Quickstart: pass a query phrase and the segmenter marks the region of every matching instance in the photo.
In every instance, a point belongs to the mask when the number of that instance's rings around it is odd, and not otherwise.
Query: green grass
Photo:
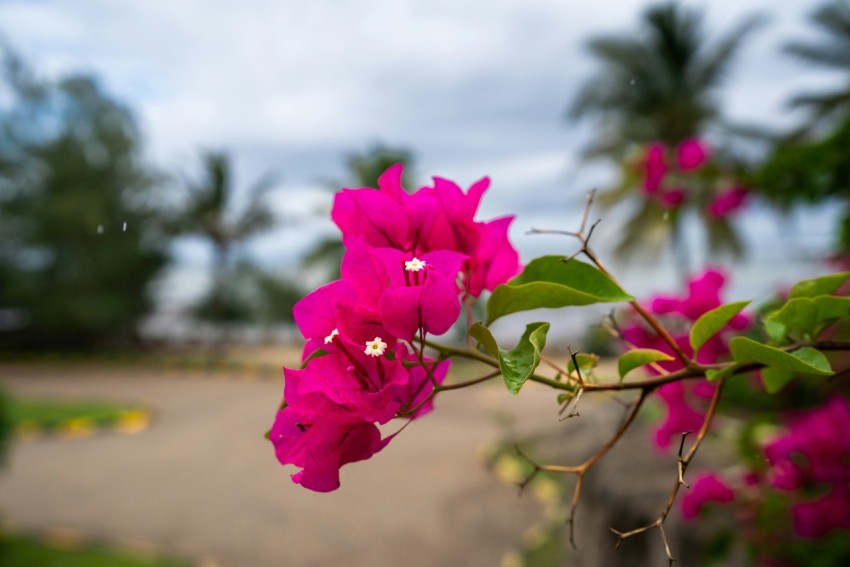
[[[0,536],[0,565],[7,567],[190,567],[188,562],[172,559],[160,558],[103,548],[89,547],[72,548],[53,546],[30,537],[14,536]]]
[[[9,406],[11,421],[16,425],[30,425],[45,429],[56,428],[60,423],[75,420],[83,420],[94,427],[101,427],[110,425],[123,418],[130,412],[139,411],[138,407],[112,403],[55,399],[47,399],[11,398]]]

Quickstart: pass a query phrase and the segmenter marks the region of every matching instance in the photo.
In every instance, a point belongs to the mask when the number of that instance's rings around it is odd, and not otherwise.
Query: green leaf
[[[488,353],[498,358],[501,372],[509,391],[514,395],[518,394],[523,385],[534,372],[539,364],[541,351],[545,347],[546,335],[550,327],[549,323],[538,322],[527,325],[525,331],[514,349],[506,351],[499,348],[489,329],[478,322],[470,328],[470,334],[475,337]]]
[[[626,293],[606,275],[592,265],[575,260],[564,262],[562,256],[546,256],[534,260],[527,265],[523,272],[507,283],[496,288],[487,303],[487,318],[488,324],[505,315],[537,308],[557,308],[571,306],[579,306],[603,302],[621,302],[630,301],[634,298]]]
[[[773,340],[779,342],[785,339],[792,331],[797,330],[808,336],[812,336],[818,317],[818,309],[814,300],[808,297],[799,297],[788,300],[780,309],[770,314],[766,319],[766,330]]]
[[[641,366],[656,362],[673,360],[674,358],[666,353],[657,350],[644,348],[632,349],[619,357],[618,364],[619,375],[621,382],[629,372]]]
[[[850,297],[840,297],[827,295],[812,298],[817,308],[817,318],[818,324],[825,326],[839,319],[850,316]]]
[[[469,335],[476,339],[481,347],[483,347],[484,351],[492,357],[498,359],[499,348],[495,339],[489,329],[480,322],[476,322],[469,328]]]
[[[742,310],[751,302],[749,301],[741,301],[720,306],[705,313],[695,322],[691,329],[690,336],[690,342],[693,349],[694,353],[698,353],[700,348],[712,337],[723,328]]]
[[[812,347],[806,346],[791,352],[794,356],[811,366],[820,370],[820,373],[826,375],[832,375],[834,373],[828,360],[822,352]]]
[[[776,368],[764,368],[761,372],[762,379],[765,389],[769,393],[775,393],[779,391],[794,377],[795,373],[787,370]]]
[[[808,280],[800,281],[791,288],[790,295],[791,298],[802,297],[814,297],[824,295],[832,295],[846,282],[850,279],[850,272],[842,272]]]
[[[600,359],[599,355],[587,353],[578,353],[574,356],[578,363],[578,368],[583,377],[587,377],[592,373],[594,368],[598,365]],[[576,371],[575,364],[571,356],[567,363],[568,371],[571,373]]]
[[[753,363],[759,363],[769,367],[806,374],[825,375],[834,374],[825,356],[819,351],[810,347],[804,347],[792,353],[786,352],[777,348],[757,342],[746,337],[735,337],[730,340],[730,348],[733,357],[738,364]]]

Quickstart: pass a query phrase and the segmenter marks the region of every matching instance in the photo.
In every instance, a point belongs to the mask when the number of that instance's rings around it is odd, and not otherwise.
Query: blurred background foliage
[[[133,344],[137,320],[153,308],[148,285],[168,261],[167,241],[159,225],[163,202],[158,183],[159,173],[143,161],[140,136],[131,112],[104,92],[93,77],[78,75],[51,81],[35,78],[23,61],[7,48],[3,53],[0,86],[11,101],[0,109],[0,307],[4,308],[2,349],[90,348],[103,343]]]
[[[154,286],[173,263],[174,242],[193,237],[211,251],[206,290],[182,316],[223,330],[240,325],[291,324],[291,306],[312,284],[337,278],[343,248],[336,234],[318,240],[303,254],[296,277],[264,265],[246,245],[275,227],[301,220],[277,218],[269,203],[281,172],[269,172],[245,187],[237,187],[232,157],[226,149],[200,151],[195,170],[164,171],[144,159],[144,146],[132,110],[105,91],[94,76],[76,74],[50,79],[37,76],[11,47],[2,42],[0,125],[0,350],[50,350],[140,346],[139,323],[155,311]],[[703,10],[671,1],[647,7],[634,28],[591,38],[586,47],[597,68],[570,103],[570,118],[594,124],[596,135],[583,157],[606,160],[619,168],[619,181],[602,192],[600,201],[628,212],[618,249],[627,259],[671,245],[683,280],[694,270],[695,247],[684,226],[698,222],[706,236],[705,258],[745,253],[735,217],[710,215],[707,208],[720,192],[739,183],[751,196],[786,212],[802,205],[837,201],[847,211],[835,231],[835,253],[850,254],[850,167],[846,158],[850,135],[850,1],[830,0],[812,12],[809,24],[816,39],[788,41],[783,51],[802,63],[832,69],[842,84],[820,92],[804,91],[788,101],[789,107],[808,109],[805,121],[786,133],[760,126],[733,124],[725,117],[721,94],[738,55],[765,20],[756,15],[709,34]],[[673,176],[688,197],[673,207],[647,197],[643,188],[647,148],[658,143],[671,155],[684,141],[703,140],[712,153],[706,164],[686,178]],[[378,143],[345,156],[346,174],[328,187],[375,187],[380,174],[392,163],[406,163],[405,188],[415,191],[418,181],[410,177],[415,157],[411,150]],[[734,150],[740,142],[758,148],[744,159]]]
[[[686,187],[691,195],[681,206],[664,207],[640,195],[640,162],[649,144],[659,144],[671,149],[690,139],[705,140],[707,136],[728,137],[739,132],[724,119],[719,95],[737,54],[762,21],[759,17],[748,18],[718,37],[708,37],[703,12],[672,1],[652,6],[645,11],[636,30],[592,38],[586,47],[599,69],[585,84],[572,103],[569,116],[573,121],[594,120],[597,136],[585,152],[585,158],[613,160],[623,171],[620,183],[601,194],[601,201],[609,206],[628,200],[631,213],[617,245],[619,258],[654,257],[662,245],[671,244],[680,277],[685,281],[694,268],[682,226],[689,210],[704,226],[711,253],[729,252],[739,256],[743,251],[741,241],[733,224],[727,218],[710,218],[704,212],[717,173],[717,167]]]

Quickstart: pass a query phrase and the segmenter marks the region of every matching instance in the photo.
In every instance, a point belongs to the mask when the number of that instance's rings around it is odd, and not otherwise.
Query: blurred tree
[[[2,46],[0,125],[0,350],[89,348],[105,343],[119,343],[134,339],[136,322],[152,308],[147,286],[166,262],[166,241],[157,227],[162,199],[158,192],[157,175],[142,161],[139,131],[129,110],[103,92],[94,78],[76,75],[53,81],[38,80],[10,48]]]
[[[809,109],[810,115],[803,125],[777,141],[767,157],[754,174],[752,182],[766,198],[786,211],[798,203],[816,204],[831,200],[836,201],[844,211],[835,232],[835,252],[850,260],[850,160],[847,155],[850,150],[850,0],[833,0],[822,5],[811,14],[810,21],[823,33],[824,39],[818,42],[792,42],[786,46],[786,52],[802,59],[807,63],[824,66],[843,75],[844,85],[840,88],[823,93],[805,93],[793,97],[789,105]]]
[[[208,241],[213,251],[213,257],[210,292],[197,305],[196,314],[202,319],[216,323],[226,323],[243,321],[251,317],[250,308],[233,291],[235,269],[231,256],[235,247],[273,226],[274,218],[265,200],[265,195],[276,182],[276,175],[265,174],[246,191],[243,206],[237,206],[235,186],[229,157],[223,152],[209,151],[202,154],[202,172],[199,180],[187,182],[188,195],[186,202],[170,225],[173,233],[197,235]]]
[[[844,74],[844,86],[824,93],[807,93],[798,95],[791,100],[792,107],[804,107],[810,110],[813,118],[811,126],[825,120],[839,121],[850,115],[850,0],[831,0],[818,8],[810,15],[810,21],[824,34],[824,39],[816,43],[797,41],[788,44],[785,49],[787,53],[797,56],[807,63],[823,66]]]
[[[350,154],[347,158],[348,180],[329,184],[330,190],[337,191],[342,187],[358,188],[367,187],[377,187],[380,175],[393,164],[404,163],[405,169],[402,180],[403,186],[409,191],[415,190],[414,181],[409,174],[414,160],[412,152],[406,149],[389,147],[379,143],[361,154]],[[322,272],[324,281],[330,281],[339,278],[339,270],[344,251],[341,240],[337,235],[321,239],[301,260],[302,268]]]
[[[280,323],[293,322],[292,308],[303,294],[303,289],[286,276],[274,273],[245,258],[236,261],[231,271],[230,282],[231,287],[228,293],[222,297],[216,297],[212,292],[206,295],[196,306],[196,312],[201,319],[218,322],[231,323],[257,323],[268,326]]]
[[[573,120],[597,119],[600,127],[598,136],[585,153],[587,158],[606,157],[623,166],[622,182],[618,187],[602,195],[602,202],[610,204],[637,195],[634,157],[637,152],[644,152],[650,143],[659,143],[671,151],[689,139],[702,139],[710,128],[723,125],[717,92],[728,74],[735,55],[744,41],[760,21],[754,17],[745,21],[714,42],[709,43],[704,28],[702,13],[677,2],[668,2],[648,8],[642,17],[642,29],[636,33],[599,36],[591,40],[587,46],[601,68],[583,87],[571,105],[570,115]],[[634,207],[617,249],[621,256],[632,255],[635,251],[656,249],[661,240],[672,239],[675,255],[682,277],[686,277],[690,270],[679,210],[668,211],[649,200],[641,199]],[[709,235],[708,242],[718,251],[740,252],[740,242],[726,218],[713,218],[706,225]],[[693,200],[702,210],[708,197]]]

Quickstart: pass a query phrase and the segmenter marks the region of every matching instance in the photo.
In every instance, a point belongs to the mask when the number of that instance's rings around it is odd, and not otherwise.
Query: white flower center
[[[380,337],[375,337],[375,339],[371,341],[366,341],[366,347],[364,353],[370,356],[377,357],[383,355],[387,347],[387,343],[383,342]]]
[[[426,265],[426,262],[415,257],[412,260],[404,262],[405,270],[411,272],[418,272],[424,269]]]
[[[332,330],[332,331],[329,335],[324,338],[324,344],[327,344],[332,343],[334,338],[339,335],[339,332],[337,328],[336,328]]]

